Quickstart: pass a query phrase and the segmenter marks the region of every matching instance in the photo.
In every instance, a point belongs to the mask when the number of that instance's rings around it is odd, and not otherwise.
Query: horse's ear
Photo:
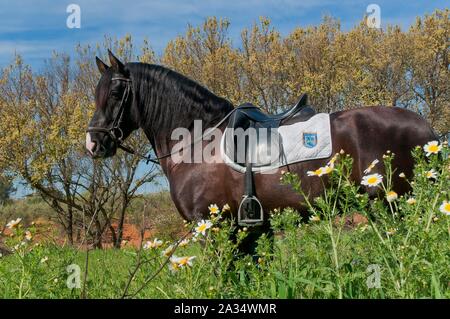
[[[104,74],[107,70],[110,67],[107,65],[100,59],[96,56],[96,62],[98,69],[101,74]]]
[[[108,52],[110,63],[113,68],[116,72],[123,73],[124,69],[124,65],[118,58],[117,59],[109,49]]]

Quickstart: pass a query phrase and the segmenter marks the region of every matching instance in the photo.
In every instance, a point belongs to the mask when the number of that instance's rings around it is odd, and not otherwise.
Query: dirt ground
[[[40,218],[35,221],[30,225],[26,225],[30,228],[35,228],[32,232],[33,236],[33,243],[52,243],[61,246],[67,245],[67,239],[61,226],[54,222]],[[130,223],[124,223],[122,247],[132,246],[133,247],[139,247],[141,239],[141,231],[139,227]],[[110,231],[107,231],[103,236],[102,242],[103,248],[113,248],[113,243]],[[83,241],[83,235],[75,231],[74,236],[75,244],[81,244]],[[146,229],[144,235],[144,240],[148,240],[154,237],[154,231],[150,229]],[[5,229],[2,235],[7,238],[12,235],[11,230]],[[114,229],[117,229],[117,224],[113,224]]]

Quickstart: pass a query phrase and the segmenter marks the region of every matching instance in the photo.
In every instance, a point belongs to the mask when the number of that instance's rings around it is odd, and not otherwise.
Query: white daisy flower
[[[180,268],[179,264],[171,262],[169,265],[169,269],[173,272],[175,272],[179,270]]]
[[[450,202],[449,202],[445,200],[444,200],[440,206],[439,211],[448,216],[450,216]]]
[[[307,171],[307,176],[316,176],[320,177],[327,174],[331,173],[333,171],[334,165],[326,165],[328,166],[321,167],[314,171]]]
[[[198,236],[198,234],[206,235],[206,230],[212,227],[212,223],[208,220],[200,220],[202,221],[198,222],[197,227],[196,226],[195,230]]]
[[[425,144],[423,148],[426,153],[426,155],[427,157],[431,155],[432,154],[437,154],[442,148],[438,141],[431,141],[426,144]]]
[[[324,173],[322,174],[328,174],[332,172],[334,168],[334,164],[332,165],[328,165],[323,168],[324,169]]]
[[[188,245],[190,241],[189,239],[184,239],[177,245],[180,247],[184,247]]]
[[[225,204],[222,209],[222,211],[230,211],[231,208],[230,207],[228,204]]]
[[[163,245],[163,241],[156,238],[152,241],[148,241],[144,244],[143,248],[146,249],[158,248]]]
[[[179,264],[177,265],[181,268],[182,268],[186,266],[192,266],[192,261],[197,257],[195,256],[186,256],[182,257],[172,256],[170,260],[172,264],[173,263]]]
[[[416,199],[411,197],[412,198],[408,198],[408,200],[406,202],[407,204],[412,205],[416,204],[417,200],[416,202]]]
[[[217,205],[215,204],[211,204],[208,208],[210,212],[210,214],[214,215],[219,213],[220,211]]]
[[[174,246],[173,245],[169,245],[162,253],[163,256],[168,257],[172,254],[174,250]]]
[[[430,170],[426,172],[426,177],[429,179],[437,179],[437,172],[433,169]]]
[[[378,161],[380,160],[376,159],[364,170],[364,174],[366,174],[370,173],[373,168],[380,162]]]
[[[327,164],[327,166],[329,166],[333,168],[334,168],[334,165],[337,159],[338,159],[339,153],[336,153],[332,158]]]
[[[314,171],[307,171],[307,176],[319,176],[319,177],[323,175],[323,168],[321,167],[316,170]]]
[[[22,218],[17,218],[16,220],[12,220],[5,226],[8,227],[10,229],[12,229],[18,226],[22,220]]]
[[[394,191],[390,191],[386,194],[386,198],[388,202],[392,202],[398,199],[398,194]]]
[[[369,187],[375,187],[379,185],[382,182],[383,178],[384,177],[377,173],[373,174],[364,176],[361,182],[361,184]]]

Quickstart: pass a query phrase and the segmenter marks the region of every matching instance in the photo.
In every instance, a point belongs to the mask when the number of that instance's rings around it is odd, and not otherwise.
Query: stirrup
[[[264,221],[263,210],[262,206],[260,202],[256,196],[248,195],[243,195],[243,198],[239,206],[238,213],[238,226],[257,226],[262,225]]]

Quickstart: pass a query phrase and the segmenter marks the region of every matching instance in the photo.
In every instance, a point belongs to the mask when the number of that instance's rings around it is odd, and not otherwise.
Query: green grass
[[[332,259],[331,244],[323,221],[313,225],[303,225],[297,230],[291,230],[276,237],[274,253],[266,253],[260,263],[254,263],[248,258],[242,258],[233,264],[224,256],[220,261],[213,251],[204,251],[205,247],[195,244],[188,248],[178,248],[176,255],[197,255],[192,267],[174,273],[167,267],[135,297],[142,298],[339,298],[339,291]],[[385,265],[384,250],[377,245],[377,236],[369,229],[364,230],[360,228],[342,233],[339,251],[341,284],[344,298],[450,298],[448,287],[450,276],[448,269],[448,245],[437,242],[426,247],[427,251],[415,262],[406,263],[403,271],[412,273],[400,288],[396,287],[397,277],[393,278]],[[66,283],[69,274],[66,269],[69,264],[78,264],[81,269],[81,280],[84,275],[86,252],[54,246],[33,247],[25,256],[23,262],[17,254],[2,258],[0,262],[0,298],[79,298],[83,289],[68,289]],[[89,269],[86,292],[88,298],[121,298],[130,273],[135,264],[137,251],[129,249],[115,250],[90,250],[89,257]],[[156,262],[142,268],[131,286],[131,293],[140,287],[146,278],[154,273],[165,259],[161,257]],[[381,288],[368,288],[366,281],[368,277],[367,268],[369,264],[381,264]],[[397,251],[399,258],[408,260],[413,257],[420,247],[412,246],[406,249]],[[152,252],[144,251],[148,258],[152,257]],[[262,240],[261,246],[268,245],[268,241]],[[40,262],[43,257],[49,257],[45,263]],[[26,267],[22,273],[22,263]]]
[[[439,210],[440,205],[449,198],[450,180],[448,148],[444,147],[439,154],[426,157],[420,149],[414,153],[417,162],[411,192],[389,203],[382,199],[371,201],[366,194],[360,192],[359,186],[348,179],[352,160],[340,154],[329,176],[330,185],[324,195],[311,201],[309,208],[315,218],[308,223],[302,223],[297,213],[291,209],[273,212],[271,224],[275,234],[273,241],[264,236],[258,241],[257,262],[249,256],[241,256],[236,245],[248,234],[244,229],[239,232],[237,242],[229,242],[229,235],[236,228],[232,220],[222,218],[223,212],[210,218],[214,226],[198,237],[204,243],[190,242],[186,247],[178,247],[174,253],[178,256],[196,256],[191,267],[187,266],[173,272],[160,252],[170,244],[166,243],[160,248],[139,251],[129,248],[118,250],[93,250],[89,252],[88,275],[84,282],[86,253],[72,248],[28,243],[21,246],[26,229],[21,227],[15,228],[15,236],[4,240],[10,248],[19,245],[13,254],[0,258],[0,298],[121,298],[129,281],[128,297],[143,298],[450,298],[450,278],[449,261],[450,217]],[[82,288],[69,289],[65,283],[68,277],[67,266],[73,264],[80,265]],[[381,197],[390,191],[392,175],[400,173],[389,170],[393,155],[388,153],[384,159],[386,173],[380,186]],[[344,224],[345,218],[356,211],[368,218],[368,224],[350,228]],[[302,193],[301,183],[294,174],[285,174],[283,181]],[[425,173],[433,168],[437,173],[437,179],[428,179]],[[130,276],[139,261],[141,266],[130,281]],[[417,200],[414,204],[408,204],[409,197]],[[345,217],[336,222],[336,216]],[[48,257],[48,261],[40,262],[44,257]],[[378,278],[375,272],[376,268],[380,271]]]

